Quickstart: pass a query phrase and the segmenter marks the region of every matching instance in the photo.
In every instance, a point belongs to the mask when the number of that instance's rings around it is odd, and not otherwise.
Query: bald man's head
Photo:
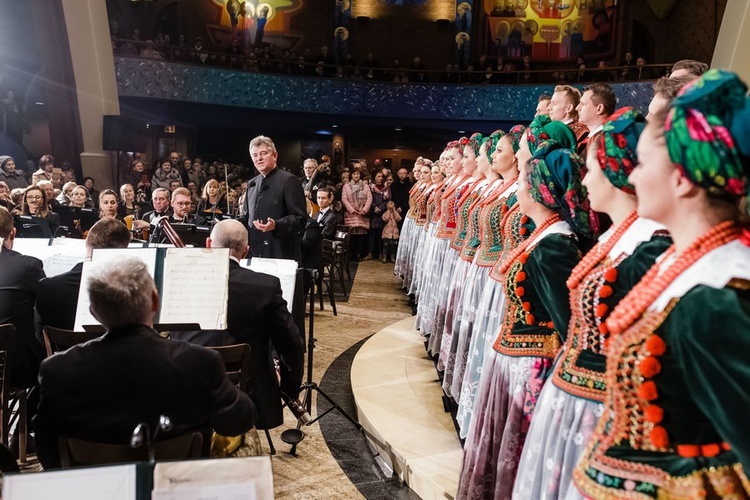
[[[230,248],[230,255],[238,259],[244,259],[249,249],[248,240],[248,233],[245,225],[238,221],[233,219],[229,219],[218,222],[213,228],[207,246],[211,248]]]

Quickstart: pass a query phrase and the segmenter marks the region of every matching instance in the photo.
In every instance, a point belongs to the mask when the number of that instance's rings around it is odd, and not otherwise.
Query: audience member
[[[9,387],[26,388],[35,386],[39,365],[44,356],[42,345],[35,335],[34,320],[34,304],[39,280],[45,277],[41,260],[12,251],[17,230],[13,226],[13,217],[4,207],[0,207],[0,271],[0,324],[12,323],[16,330],[9,340],[9,347],[15,354],[10,358],[6,373],[9,378]]]
[[[226,377],[223,361],[218,353],[180,341],[161,338],[153,328],[153,318],[159,307],[159,294],[145,264],[136,258],[125,258],[118,261],[110,261],[94,269],[87,283],[91,312],[108,330],[102,337],[67,350],[45,360],[40,369],[39,379],[41,398],[33,423],[38,457],[45,469],[60,467],[58,438],[69,437],[104,443],[127,444],[136,426],[143,421],[155,430],[161,415],[169,416],[173,425],[171,436],[211,428],[222,435],[238,435],[250,429],[256,421],[257,413],[252,401]]]
[[[249,180],[244,212],[246,215],[244,221],[248,227],[249,239],[252,257],[264,257],[300,260],[301,254],[299,233],[303,229],[306,218],[306,210],[305,197],[298,179],[292,174],[279,168],[277,164],[278,153],[273,142],[270,138],[261,135],[256,137],[250,142],[249,150],[253,163],[260,174]]]
[[[384,224],[382,216],[386,209],[386,204],[391,198],[390,190],[386,184],[383,172],[379,170],[375,172],[370,188],[372,200],[370,216],[369,241],[369,249],[368,254],[364,260],[375,259],[380,258],[382,247],[381,235]]]
[[[386,206],[386,210],[381,217],[384,222],[381,238],[382,236],[383,247],[381,251],[381,262],[385,263],[390,262],[395,262],[396,250],[398,245],[399,233],[398,223],[403,219],[396,209],[396,206],[393,200],[388,200]]]
[[[53,277],[44,278],[39,282],[36,300],[36,309],[39,319],[39,327],[48,326],[68,330],[74,329],[76,311],[81,281],[83,262],[79,262],[69,271]],[[85,241],[86,251],[85,261],[91,260],[94,249],[105,248],[127,248],[132,235],[125,225],[115,219],[102,219],[93,225],[89,231]]]
[[[216,332],[210,341],[210,345],[224,345],[247,343],[251,349],[251,369],[248,393],[258,409],[257,429],[269,429],[281,425],[283,421],[280,391],[294,399],[298,397],[302,381],[304,360],[304,341],[287,308],[278,278],[249,270],[240,266],[239,261],[247,256],[249,250],[247,229],[239,220],[222,220],[214,226],[207,244],[208,248],[230,248],[227,330]],[[272,350],[279,357],[280,379],[277,375],[272,355]]]
[[[348,227],[351,236],[350,243],[350,258],[356,262],[366,256],[368,240],[367,235],[370,225],[369,215],[372,203],[372,194],[369,185],[362,177],[361,164],[355,163],[351,175],[351,180],[343,185],[342,194],[342,202],[345,209],[344,218],[344,225]]]
[[[29,184],[22,171],[16,169],[15,159],[9,156],[0,156],[0,180],[5,182],[11,190],[18,188],[26,188]]]
[[[151,180],[151,189],[161,188],[170,189],[170,182],[174,180],[181,182],[181,177],[179,171],[173,167],[171,160],[169,158],[165,158],[160,162],[159,166],[154,173]],[[177,156],[177,161],[180,159]]]
[[[98,208],[99,191],[94,188],[95,180],[91,177],[83,177],[83,186],[86,188],[88,196],[87,201],[87,205],[94,208]]]
[[[32,184],[38,184],[40,181],[45,180],[52,182],[54,179],[54,159],[52,155],[44,155],[40,158],[39,165],[39,169],[32,174]]]

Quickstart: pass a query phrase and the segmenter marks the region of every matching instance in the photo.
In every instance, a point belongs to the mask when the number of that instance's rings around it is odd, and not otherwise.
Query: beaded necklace
[[[666,289],[675,279],[707,253],[738,238],[740,234],[740,228],[735,221],[726,221],[717,225],[698,238],[675,259],[664,271],[660,274],[660,263],[669,261],[675,254],[674,244],[664,253],[662,261],[655,263],[641,280],[623,299],[613,311],[606,322],[608,330],[616,334],[621,333],[631,326]]]
[[[638,217],[637,212],[633,211],[625,219],[609,238],[605,242],[597,244],[595,248],[588,252],[573,270],[567,281],[567,287],[571,290],[575,289],[586,276],[607,256],[614,246],[635,221]]]
[[[501,273],[505,274],[513,263],[518,259],[523,264],[528,259],[527,249],[539,234],[554,224],[561,221],[559,214],[554,214],[549,217],[533,231],[529,238],[520,243],[518,247],[511,252],[506,260],[502,265],[500,269]]]

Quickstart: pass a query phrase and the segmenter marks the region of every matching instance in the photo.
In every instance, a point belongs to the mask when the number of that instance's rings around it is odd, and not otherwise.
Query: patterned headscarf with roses
[[[628,177],[638,163],[636,149],[639,137],[645,127],[645,117],[639,112],[631,107],[625,107],[616,111],[604,122],[602,132],[596,136],[596,156],[604,174],[614,186],[630,194],[635,194],[635,189],[628,181]]]

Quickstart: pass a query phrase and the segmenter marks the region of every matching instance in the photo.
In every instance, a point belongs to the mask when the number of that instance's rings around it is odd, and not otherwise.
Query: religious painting
[[[617,0],[483,0],[483,6],[486,22],[486,34],[483,53],[513,59],[529,56],[534,60],[540,61],[571,60],[579,56],[590,57],[601,56],[614,51],[615,19],[619,8]]]
[[[207,0],[217,8],[217,19],[213,22],[206,25],[214,43],[218,45],[228,45],[231,38],[239,38],[242,48],[258,47],[266,43],[272,43],[283,48],[292,48],[302,38],[289,32],[289,15],[303,7],[304,0]]]

